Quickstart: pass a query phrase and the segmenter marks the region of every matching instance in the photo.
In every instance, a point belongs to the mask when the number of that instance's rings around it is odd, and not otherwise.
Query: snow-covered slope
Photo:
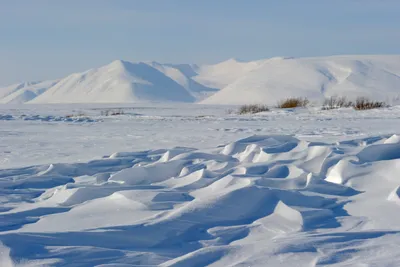
[[[253,70],[258,68],[263,62],[263,60],[257,61],[245,62],[234,59],[229,59],[229,60],[213,65],[195,66],[194,70],[197,74],[192,78],[200,83],[209,87],[221,89],[227,86],[235,81],[239,78],[245,75]]]
[[[329,96],[345,96],[352,98],[364,96],[389,102],[400,97],[400,56],[331,56],[333,57],[310,58],[275,58],[264,60],[259,67],[247,73],[212,96],[201,103],[208,104],[234,104],[257,103],[276,104],[278,100],[290,97],[307,97],[311,100],[320,101]]]
[[[155,62],[142,62],[134,63],[118,60],[102,67],[71,75],[61,80],[57,83],[53,81],[38,83],[26,83],[0,88],[0,103],[113,103],[136,102],[199,102],[203,104],[237,104],[262,103],[274,105],[280,100],[289,97],[306,97],[313,101],[320,101],[331,96],[345,96],[352,98],[363,96],[391,103],[400,99],[400,55],[388,56],[339,56],[308,58],[276,58],[247,62],[239,61],[232,59],[213,65],[179,64],[162,64]]]
[[[217,88],[209,87],[197,82],[191,78],[199,75],[193,71],[195,69],[191,69],[191,73],[181,65],[182,70],[178,67],[173,66],[175,65],[162,64],[155,62],[150,62],[149,65],[158,70],[176,82],[184,88],[194,96],[198,100],[202,100],[206,98],[215,93],[218,89]],[[192,68],[190,65],[186,65],[186,68]]]
[[[39,95],[43,93],[49,88],[55,85],[59,81],[42,81],[40,82],[29,82],[18,84],[12,85],[4,88],[0,88],[0,103],[5,104],[19,104],[24,103],[31,100],[35,98]]]
[[[81,73],[73,74],[63,79],[55,86],[51,88],[44,94],[30,101],[30,103],[112,103],[135,102],[164,102],[168,101],[183,102],[194,102],[205,99],[236,79],[257,64],[256,62],[245,63],[241,63],[234,60],[230,60],[216,65],[201,66],[185,64],[176,65],[172,64],[162,64],[155,62],[145,62],[133,63],[125,61],[117,60],[108,65]]]
[[[206,65],[202,66],[186,64],[162,64],[155,62],[145,62],[133,63],[119,60],[115,61],[108,65],[81,73],[73,74],[63,79],[55,86],[51,88],[44,94],[32,100],[28,103],[112,103],[135,102],[164,102],[168,101],[183,102],[195,102],[203,100],[212,95],[220,89],[231,83],[239,77],[258,66],[259,62],[239,62],[232,59],[215,65]]]
[[[30,103],[112,103],[135,102],[162,102],[166,101],[189,102],[194,102],[195,98],[184,88],[179,84],[158,70],[144,63],[134,63],[118,60],[110,64],[97,69],[93,69],[83,73],[73,74],[63,79],[56,85],[40,96],[31,101]]]

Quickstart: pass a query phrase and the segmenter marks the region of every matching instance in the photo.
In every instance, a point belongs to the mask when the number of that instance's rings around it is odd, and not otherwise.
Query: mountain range
[[[332,96],[345,96],[349,98],[354,98],[362,96],[391,102],[400,98],[400,55],[371,55],[369,56],[339,56],[304,58],[287,58],[279,57],[247,62],[232,59],[213,65],[179,64],[163,64],[155,62],[131,62],[120,60],[114,61],[107,65],[80,73],[75,73],[58,80],[22,83],[0,88],[0,104],[18,104],[27,103],[31,104],[48,103],[132,103],[155,102],[183,102],[207,104],[250,104],[254,103],[275,104],[280,100],[289,97],[306,97],[313,101],[319,101]]]

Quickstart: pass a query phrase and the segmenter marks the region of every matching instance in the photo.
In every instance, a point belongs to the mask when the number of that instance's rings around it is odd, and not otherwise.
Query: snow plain
[[[273,266],[397,266],[400,259],[400,135],[400,107],[396,106],[377,110],[359,111],[348,109],[322,111],[318,108],[290,110],[275,110],[255,115],[236,115],[229,112],[237,107],[184,104],[123,104],[117,105],[0,105],[0,266]],[[124,111],[122,115],[106,116],[106,111],[117,113]]]

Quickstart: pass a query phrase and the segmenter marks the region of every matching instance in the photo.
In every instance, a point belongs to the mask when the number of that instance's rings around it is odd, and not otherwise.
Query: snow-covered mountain
[[[29,103],[111,103],[134,102],[162,102],[166,101],[187,102],[194,102],[196,99],[188,90],[166,75],[150,65],[143,63],[134,63],[118,60],[108,65],[81,73],[73,74],[63,79],[57,84],[49,89],[44,93],[31,101]]]
[[[319,101],[332,96],[345,96],[352,99],[362,96],[390,102],[394,99],[398,99],[400,95],[400,56],[339,56],[312,58],[274,58],[265,60],[256,68],[240,77],[217,93],[201,102],[205,104],[240,104],[253,103],[276,104],[279,100],[289,97],[306,97],[314,101]]]
[[[332,96],[346,96],[350,98],[364,96],[389,102],[400,97],[400,55],[387,55],[383,56],[340,56],[305,58],[274,58],[248,62],[244,62],[232,59],[213,65],[179,64],[162,64],[155,62],[141,62],[135,63],[119,60],[102,67],[89,70],[85,72],[72,74],[58,81],[47,81],[36,83],[26,83],[0,88],[0,103],[113,103],[136,102],[196,102],[204,104],[240,104],[255,103],[276,104],[279,100],[289,97],[306,97],[313,101],[321,101],[325,98]]]
[[[173,66],[175,65],[162,64],[155,62],[148,63],[148,64],[176,82],[192,94],[197,100],[201,100],[206,98],[219,90],[218,88],[208,87],[202,84],[197,82],[193,77],[197,77],[199,75],[193,70],[198,67],[187,64],[185,65],[181,65]]]
[[[55,85],[59,81],[53,81],[31,82],[16,84],[6,87],[0,89],[0,104],[21,104],[31,100],[35,98],[44,92],[49,88]]]
[[[197,75],[193,78],[198,82],[205,85],[216,88],[222,89],[253,70],[258,68],[262,64],[263,60],[246,62],[241,61],[234,59],[229,59],[229,60],[213,65],[205,65],[197,67],[196,70]]]
[[[27,99],[27,103],[113,103],[136,102],[198,102],[207,98],[249,71],[257,66],[257,62],[239,62],[232,59],[215,65],[205,65],[201,66],[188,64],[162,64],[155,62],[141,62],[135,63],[117,60],[105,66],[80,73],[73,74],[61,80],[56,84],[47,88],[46,92],[39,96]]]

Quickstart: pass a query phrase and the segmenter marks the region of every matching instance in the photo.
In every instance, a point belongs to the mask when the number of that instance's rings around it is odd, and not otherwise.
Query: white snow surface
[[[58,82],[46,81],[34,86],[30,83],[0,88],[0,103],[10,103],[14,104],[25,103],[116,103],[193,102],[205,104],[254,104],[258,103],[274,105],[280,100],[290,97],[306,97],[313,102],[320,104],[323,100],[332,96],[345,96],[352,100],[358,97],[366,97],[376,100],[382,100],[390,104],[400,103],[400,55],[350,55],[346,56],[316,57],[312,58],[285,58],[279,57],[247,62],[232,59],[213,65],[179,64],[163,64],[155,62],[129,62],[121,60],[117,60],[105,66],[92,69],[82,73],[76,73],[62,79]],[[41,90],[35,90],[40,86]]]
[[[29,103],[113,103],[136,102],[163,102],[167,101],[188,102],[194,102],[195,98],[182,86],[158,70],[144,63],[132,63],[120,60],[117,60],[108,65],[97,69],[93,69],[83,73],[73,74],[61,80],[55,86],[51,87],[44,93],[31,101]]]
[[[208,104],[246,104],[261,103],[273,105],[283,99],[290,97],[305,97],[312,101],[321,103],[324,99],[334,96],[344,96],[353,100],[358,97],[366,97],[376,100],[382,100],[390,103],[398,101],[400,96],[400,56],[396,55],[386,56],[337,56],[313,58],[274,58],[266,60],[257,68],[245,74],[225,87],[221,91],[206,99],[201,103]]]
[[[236,107],[184,104],[132,104],[128,105],[5,105],[0,107],[0,266],[224,266],[397,266],[400,259],[400,134],[400,107],[363,111],[348,109],[325,111],[315,109],[275,110],[255,115],[228,114],[227,109]]]
[[[29,101],[35,98],[46,91],[49,88],[57,84],[58,81],[54,80],[54,81],[30,82],[12,85],[4,88],[0,88],[0,104],[21,104]]]

